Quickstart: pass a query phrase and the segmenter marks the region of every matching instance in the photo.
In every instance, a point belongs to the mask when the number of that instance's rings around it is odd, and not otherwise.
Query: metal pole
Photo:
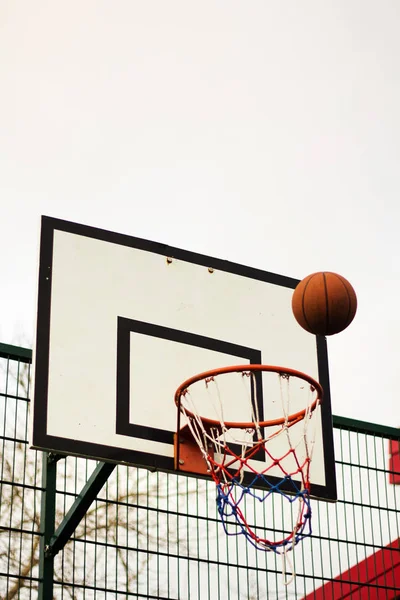
[[[53,600],[54,561],[54,557],[49,550],[50,541],[54,533],[55,527],[56,497],[56,486],[57,460],[60,458],[52,453],[44,453],[43,458],[42,487],[40,530],[41,536],[39,553],[39,583],[38,600]]]

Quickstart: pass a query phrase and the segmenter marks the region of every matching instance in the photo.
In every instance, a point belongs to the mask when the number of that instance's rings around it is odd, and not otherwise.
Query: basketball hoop
[[[175,465],[178,470],[209,473],[217,487],[217,507],[225,532],[229,535],[243,535],[257,549],[285,555],[300,541],[311,534],[310,479],[310,468],[315,437],[317,419],[313,417],[323,398],[322,386],[310,376],[291,369],[257,364],[247,364],[214,369],[194,376],[182,383],[176,391],[175,402],[178,408],[178,429],[175,439]],[[297,504],[289,533],[285,532],[276,539],[269,539],[263,531],[261,535],[250,522],[251,515],[246,519],[246,499],[257,499],[262,503],[277,493],[288,499],[291,506]],[[250,417],[244,421],[225,420],[224,416],[230,403],[222,400],[221,382],[223,377],[238,373],[245,387],[242,397],[242,413]],[[271,411],[281,415],[266,420],[262,414],[267,402],[261,398],[266,389],[278,391],[281,402],[276,403],[277,397],[272,400]],[[212,416],[199,414],[196,404],[196,383],[198,390],[203,381],[203,394],[207,394],[207,402],[201,403],[214,411]],[[294,412],[289,411],[294,402],[290,389],[296,381],[295,390],[303,395],[301,410],[298,403]],[[274,378],[273,387],[268,388],[264,382],[265,373],[267,378]],[[236,378],[233,384],[236,390],[241,383]],[[182,415],[185,421],[181,426]]]

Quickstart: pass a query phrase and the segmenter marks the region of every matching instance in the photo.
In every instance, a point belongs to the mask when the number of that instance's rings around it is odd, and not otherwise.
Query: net
[[[293,370],[263,365],[245,365],[218,369],[198,375],[186,381],[178,388],[175,398],[180,414],[184,415],[184,426],[196,442],[217,489],[217,507],[225,532],[229,535],[242,535],[258,550],[286,554],[300,541],[311,534],[310,475],[317,420],[315,416],[323,396],[321,385],[309,376]],[[267,535],[265,530],[261,531],[252,523],[254,501],[267,504],[270,497],[279,493],[288,503],[290,510],[290,523],[288,528],[275,538]],[[237,417],[239,412],[249,420],[227,420],[226,416],[233,403]],[[264,420],[265,405],[276,418]],[[235,378],[229,385],[221,382],[233,374]],[[200,405],[202,414],[197,410]]]

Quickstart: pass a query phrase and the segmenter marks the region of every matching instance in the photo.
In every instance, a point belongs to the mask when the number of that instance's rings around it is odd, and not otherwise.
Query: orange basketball
[[[330,272],[317,272],[306,277],[295,288],[292,299],[292,310],[297,321],[306,331],[318,335],[332,335],[342,331],[353,321],[357,308],[357,298],[353,287],[343,276]]]

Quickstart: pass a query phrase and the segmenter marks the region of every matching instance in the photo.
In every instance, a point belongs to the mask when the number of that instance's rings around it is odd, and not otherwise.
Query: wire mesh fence
[[[217,515],[215,486],[209,481],[117,465],[65,545],[52,560],[51,586],[53,598],[99,599],[124,598],[183,600],[250,600],[258,598],[397,598],[400,585],[399,513],[400,486],[391,483],[400,474],[389,460],[390,440],[400,441],[398,430],[334,417],[334,428],[336,464],[339,498],[335,504],[313,500],[312,535],[295,548],[292,559],[296,576],[289,585],[284,585],[291,573],[291,564],[283,565],[281,556],[256,550],[241,536],[226,536]],[[53,529],[60,526],[96,467],[96,462],[71,456],[60,458],[32,450],[28,446],[30,375],[30,351],[0,344],[0,442],[1,446],[0,499],[0,599],[47,598],[41,586],[46,575],[46,520],[40,517],[44,498],[50,494],[50,485],[42,477],[51,461],[56,472]],[[253,527],[273,537],[290,531],[284,497],[278,495],[268,509],[256,502],[248,508]]]

